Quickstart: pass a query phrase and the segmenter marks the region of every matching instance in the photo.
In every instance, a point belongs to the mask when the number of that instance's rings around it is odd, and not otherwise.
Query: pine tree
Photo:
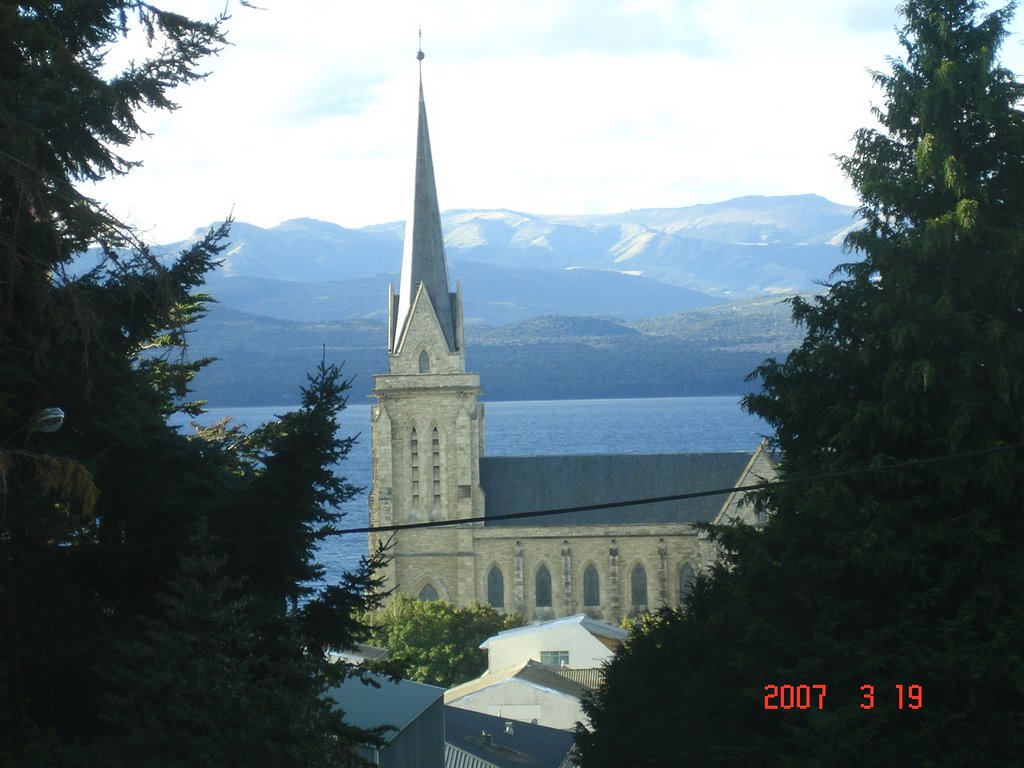
[[[160,411],[168,408],[168,389],[181,390],[188,370],[165,369],[160,377],[146,373],[142,352],[156,336],[175,326],[194,299],[191,295],[215,260],[227,228],[216,229],[172,261],[159,261],[133,232],[85,195],[75,184],[128,172],[133,164],[117,154],[143,133],[135,118],[138,108],[171,109],[170,90],[200,77],[197,63],[223,45],[222,20],[201,23],[133,0],[91,3],[8,2],[0,5],[0,252],[0,450],[3,454],[3,524],[12,552],[12,583],[4,584],[4,607],[19,620],[5,622],[5,646],[23,650],[13,663],[21,669],[26,694],[9,696],[15,706],[24,697],[34,721],[45,727],[59,723],[66,736],[90,731],[91,654],[106,636],[100,617],[115,615],[115,602],[73,544],[96,541],[100,527],[121,528],[114,510],[120,481],[153,472],[150,450],[166,440]],[[100,75],[105,50],[136,27],[152,41],[151,55],[108,79]],[[63,487],[46,482],[39,469],[56,460],[88,470],[99,495],[68,495]],[[67,415],[64,428],[53,436],[26,434],[25,424],[41,407],[60,406]],[[72,271],[77,255],[97,244],[102,257],[85,275]],[[15,749],[24,724],[10,728]],[[129,450],[135,452],[135,467],[120,460]],[[141,498],[130,499],[137,511]]]
[[[839,161],[861,193],[863,224],[846,243],[862,260],[841,267],[827,293],[815,301],[795,301],[794,315],[806,328],[805,342],[782,362],[768,361],[757,370],[764,388],[745,403],[773,426],[782,480],[759,499],[771,518],[762,535],[741,528],[716,531],[726,561],[699,583],[685,615],[670,617],[634,638],[609,669],[608,681],[589,710],[597,733],[579,735],[588,766],[609,764],[603,756],[672,728],[689,764],[766,766],[921,765],[1010,765],[1024,752],[1024,571],[1024,451],[1024,120],[1021,85],[996,57],[1013,7],[986,13],[971,0],[910,0],[902,6],[904,58],[892,61],[892,72],[874,75],[886,98],[876,115],[882,128],[858,131],[853,154]],[[766,685],[826,685],[821,708],[815,691],[808,709],[766,710]],[[625,713],[644,699],[652,704],[642,725]],[[647,753],[632,764],[660,764]],[[656,677],[675,662],[681,669]]]
[[[197,551],[182,557],[179,571],[158,596],[160,615],[143,619],[144,628],[137,639],[120,643],[118,658],[105,673],[111,684],[101,703],[101,719],[115,726],[93,749],[94,764],[148,768],[227,768],[231,766],[302,766],[331,768],[358,762],[349,745],[352,734],[325,696],[308,696],[308,682],[313,676],[306,656],[294,655],[284,663],[264,653],[265,640],[254,631],[250,616],[253,602],[242,584],[224,574],[225,559],[212,556],[208,543],[199,542]],[[373,734],[364,734],[362,740],[373,744]]]
[[[225,244],[230,220],[175,255],[158,254],[134,231],[80,191],[77,184],[127,173],[136,165],[119,154],[143,133],[136,119],[140,109],[171,110],[173,89],[204,76],[199,65],[224,45],[224,16],[204,23],[138,0],[56,3],[21,0],[0,4],[0,490],[0,533],[9,535],[11,570],[0,596],[4,609],[17,618],[0,626],[0,644],[24,685],[7,685],[3,698],[26,716],[7,716],[0,740],[0,763],[8,764],[18,752],[30,764],[74,764],[95,739],[128,745],[144,732],[125,732],[125,720],[101,721],[99,702],[110,701],[110,681],[97,672],[118,667],[120,650],[135,641],[136,655],[122,664],[122,683],[153,684],[157,672],[144,654],[158,639],[139,635],[139,625],[160,626],[180,636],[203,637],[203,596],[197,586],[170,581],[202,529],[226,582],[211,577],[210,590],[228,589],[233,612],[220,613],[208,639],[222,636],[237,644],[216,675],[238,674],[239,691],[284,684],[289,708],[275,728],[255,718],[266,702],[248,697],[256,725],[285,739],[299,739],[324,725],[344,745],[359,736],[323,717],[321,692],[345,670],[326,666],[323,649],[353,645],[366,633],[357,617],[375,606],[375,557],[337,584],[323,585],[312,555],[316,539],[331,532],[340,516],[336,505],[357,491],[331,469],[347,452],[352,440],[337,436],[348,385],[338,367],[324,362],[310,379],[300,410],[251,435],[227,426],[186,437],[166,422],[169,413],[198,411],[188,398],[189,380],[204,362],[185,357],[188,326],[204,311],[203,281]],[[104,74],[104,53],[136,33],[151,43],[148,52],[114,76]],[[45,406],[60,406],[67,416],[60,432],[44,436],[24,429],[32,415]],[[165,697],[189,701],[190,692],[166,677]],[[293,743],[295,765],[315,760]],[[196,749],[214,749],[198,730]],[[119,694],[138,704],[141,689]],[[170,601],[156,599],[173,582]]]
[[[343,378],[339,367],[321,361],[315,374],[308,376],[307,386],[301,390],[301,408],[297,411],[285,414],[253,432],[246,441],[258,460],[258,471],[253,473],[248,487],[238,500],[238,514],[252,536],[269,536],[266,546],[257,542],[244,544],[236,554],[252,561],[252,570],[261,590],[272,603],[267,607],[274,613],[309,596],[313,589],[307,585],[322,578],[323,568],[312,563],[316,538],[331,533],[338,518],[336,509],[362,491],[333,470],[347,455],[356,439],[339,437],[338,415],[345,407],[351,382]]]

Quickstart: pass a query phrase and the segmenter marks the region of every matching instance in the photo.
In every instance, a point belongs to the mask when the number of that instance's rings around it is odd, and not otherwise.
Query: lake
[[[493,402],[485,402],[485,454],[490,456],[753,451],[768,428],[763,421],[742,411],[736,396],[709,397]],[[339,419],[342,435],[361,435],[347,458],[337,469],[352,484],[368,489],[371,477],[369,404],[348,405]],[[327,572],[328,582],[335,583],[342,572],[355,567],[368,548],[366,533],[335,536],[323,542],[317,555]],[[226,415],[252,428],[270,420],[289,407],[210,408],[198,421],[208,425]],[[340,527],[365,527],[368,519],[367,496],[365,492],[342,507],[345,517]]]

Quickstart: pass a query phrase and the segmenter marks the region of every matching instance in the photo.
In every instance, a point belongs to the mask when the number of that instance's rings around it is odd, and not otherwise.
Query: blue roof
[[[482,457],[480,461],[480,484],[485,492],[485,516],[565,508],[733,488],[737,484],[752,455],[748,452],[730,453],[577,455],[517,457]],[[604,525],[712,522],[725,504],[727,496],[723,494],[680,500],[510,520],[486,520],[485,525]]]
[[[575,741],[571,732],[480,713],[451,706],[445,706],[445,739],[447,743],[501,768],[559,768]],[[506,732],[506,724],[511,724],[512,734]]]
[[[389,742],[435,702],[443,698],[444,689],[407,680],[392,681],[380,675],[371,674],[368,676],[379,684],[379,688],[362,684],[358,678],[347,678],[341,685],[329,690],[326,694],[345,712],[345,722],[358,728],[369,730],[384,725],[393,727],[383,735],[385,742]]]

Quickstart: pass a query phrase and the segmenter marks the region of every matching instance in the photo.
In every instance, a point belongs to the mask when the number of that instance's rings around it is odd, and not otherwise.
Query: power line
[[[915,459],[891,464],[825,473],[792,478],[771,480],[753,484],[663,496],[541,510],[479,516],[446,520],[341,529],[324,533],[316,538],[327,538],[331,536],[367,533],[381,533],[505,520],[525,519],[607,509],[644,505],[763,490],[767,488],[794,485],[832,479],[839,479],[893,470],[940,463],[1023,449],[1024,443],[1016,444],[923,459]]]
[[[645,505],[764,490],[770,488],[849,478],[896,470],[965,460],[1024,449],[1024,442],[921,459],[913,459],[889,464],[836,471],[783,479],[768,480],[757,483],[685,493],[549,509],[400,524],[319,530],[303,534],[286,533],[258,535],[218,536],[213,538],[213,542],[226,544],[303,539],[323,540],[336,536],[375,533],[391,533],[406,530],[446,527],[461,525],[562,515],[580,512]],[[152,548],[180,546],[195,542],[177,540],[125,542],[114,544],[76,545],[67,549],[83,549],[107,547],[128,548]]]

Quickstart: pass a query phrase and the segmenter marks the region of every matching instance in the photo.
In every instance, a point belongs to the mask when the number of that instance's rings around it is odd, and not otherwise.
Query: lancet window
[[[633,569],[631,573],[631,589],[632,605],[634,609],[645,609],[648,603],[648,587],[646,570],[642,564],[637,564]]]
[[[552,606],[552,585],[550,572],[546,566],[541,565],[536,574],[535,581],[535,601],[536,607],[540,608],[544,607],[549,608]]]
[[[439,595],[435,587],[429,583],[422,587],[418,595],[418,599],[425,602],[430,601],[435,601],[439,599]]]
[[[489,570],[487,580],[487,598],[490,605],[496,608],[504,608],[504,584],[503,575],[499,567],[495,565]]]
[[[694,570],[690,564],[685,564],[680,570],[679,584],[680,594],[680,605],[684,602],[687,596],[692,592],[695,575]]]
[[[596,568],[592,563],[585,568],[583,576],[583,589],[584,605],[590,607],[595,607],[600,605],[600,578]]]
[[[432,507],[435,511],[441,507],[441,480],[440,457],[440,442],[438,429],[435,427],[432,434],[431,449],[432,463]]]
[[[412,505],[414,509],[419,506],[419,455],[417,433],[415,428],[412,428],[410,436],[410,463],[411,485]]]

